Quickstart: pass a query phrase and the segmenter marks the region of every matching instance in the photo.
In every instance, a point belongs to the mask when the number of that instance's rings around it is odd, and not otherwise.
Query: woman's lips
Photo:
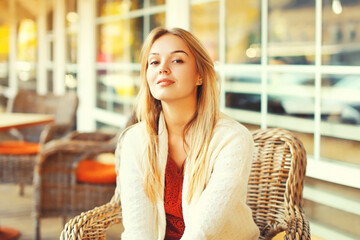
[[[162,86],[168,86],[173,84],[175,82],[169,79],[161,79],[157,81],[156,84]]]

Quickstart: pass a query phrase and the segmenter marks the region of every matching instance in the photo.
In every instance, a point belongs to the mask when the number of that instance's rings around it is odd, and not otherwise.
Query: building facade
[[[308,156],[307,177],[304,192],[306,213],[310,220],[312,232],[325,239],[360,239],[360,150],[360,0],[132,0],[1,0],[0,5],[0,106],[4,111],[5,102],[20,89],[34,89],[40,93],[51,92],[60,94],[70,89],[76,89],[80,99],[77,121],[78,130],[83,131],[110,128],[118,129],[124,126],[131,111],[139,86],[140,65],[139,54],[144,38],[155,26],[184,27],[194,33],[205,45],[214,61],[221,83],[221,110],[244,124],[250,129],[273,127],[285,128],[295,133],[304,143]]]

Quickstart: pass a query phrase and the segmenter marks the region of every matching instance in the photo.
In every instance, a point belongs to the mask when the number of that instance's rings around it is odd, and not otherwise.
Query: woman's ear
[[[203,84],[203,80],[199,75],[198,80],[196,84],[197,86],[198,84],[198,86]]]

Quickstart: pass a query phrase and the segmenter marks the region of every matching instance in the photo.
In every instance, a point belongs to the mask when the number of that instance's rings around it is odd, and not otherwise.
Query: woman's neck
[[[168,133],[170,135],[180,136],[182,137],[185,126],[188,124],[193,117],[195,113],[196,109],[196,103],[181,104],[173,103],[162,103],[162,107],[167,127]]]

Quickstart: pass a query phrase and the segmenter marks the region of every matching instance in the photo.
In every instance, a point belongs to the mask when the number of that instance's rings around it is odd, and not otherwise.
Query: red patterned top
[[[164,201],[166,217],[166,229],[165,240],[179,240],[182,236],[184,232],[185,227],[183,218],[182,207],[182,194],[183,176],[184,162],[180,170],[178,170],[177,166],[173,159],[172,160],[169,155],[167,162],[165,174],[165,180]]]

